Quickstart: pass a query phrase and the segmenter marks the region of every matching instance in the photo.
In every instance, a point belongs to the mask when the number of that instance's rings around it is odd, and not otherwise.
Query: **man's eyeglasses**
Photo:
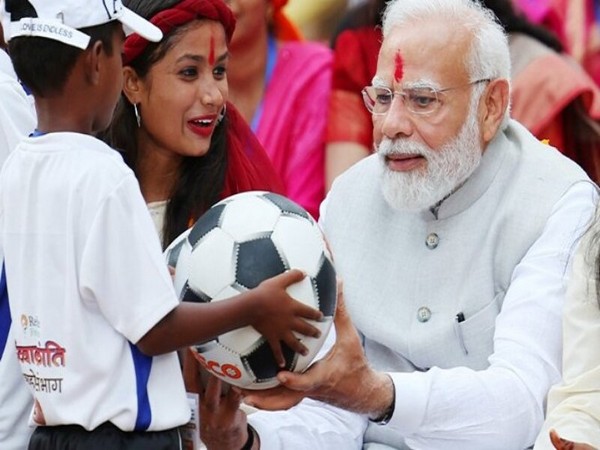
[[[435,89],[431,87],[419,87],[402,89],[401,91],[394,91],[387,87],[373,86],[367,86],[362,91],[363,100],[367,109],[374,115],[383,115],[388,112],[393,101],[396,96],[400,97],[405,107],[412,113],[419,115],[428,115],[432,114],[438,110],[442,103],[440,97],[442,93],[484,82],[489,82],[491,79],[480,79],[464,85],[441,89]]]

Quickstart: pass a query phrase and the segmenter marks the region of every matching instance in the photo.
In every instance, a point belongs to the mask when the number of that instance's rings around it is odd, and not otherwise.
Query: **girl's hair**
[[[194,221],[213,204],[219,200],[225,181],[225,175],[227,167],[226,130],[228,126],[227,115],[216,128],[212,137],[209,150],[204,157],[184,157],[180,164],[176,178],[176,183],[170,195],[166,210],[163,232],[163,248],[188,228],[190,221]],[[124,159],[137,176],[141,157],[137,146],[136,135],[137,124],[133,107],[123,94],[117,105],[111,125],[103,137],[111,146],[123,152]],[[129,64],[141,78],[146,77],[152,66],[162,59],[165,55],[179,40],[189,26],[183,25],[166,34],[159,43],[149,43],[142,53]],[[143,17],[150,18],[159,12],[176,4],[180,0],[129,0],[122,3]]]

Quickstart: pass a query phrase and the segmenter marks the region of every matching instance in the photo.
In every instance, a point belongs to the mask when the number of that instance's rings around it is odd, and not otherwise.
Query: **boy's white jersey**
[[[162,430],[185,424],[190,415],[176,352],[152,358],[144,355],[133,345],[178,304],[156,233],[135,177],[117,152],[91,136],[75,133],[60,132],[25,139],[9,157],[0,174],[0,238],[3,245],[16,350],[23,374],[35,397],[33,422],[47,425],[78,424],[90,430],[105,422],[111,422],[123,430]]]

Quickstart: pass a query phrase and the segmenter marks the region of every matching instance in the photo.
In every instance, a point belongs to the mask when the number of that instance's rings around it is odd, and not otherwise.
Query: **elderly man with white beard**
[[[598,192],[580,167],[509,118],[510,66],[507,38],[490,12],[471,0],[398,0],[388,3],[383,22],[383,42],[374,79],[362,94],[373,119],[376,154],[358,163],[337,179],[321,209],[321,223],[334,255],[337,271],[343,282],[344,297],[336,317],[337,341],[328,354],[303,374],[280,372],[281,386],[267,392],[244,393],[245,401],[264,409],[294,408],[281,412],[260,412],[247,416],[264,449],[307,449],[354,448],[518,450],[532,445],[543,422],[545,398],[551,385],[561,380],[561,313],[572,253],[593,216]],[[212,382],[202,406],[203,437],[228,449],[226,436],[247,425],[245,415],[232,414],[241,396],[220,401]],[[342,418],[324,403],[362,415],[366,432],[358,445],[355,438],[361,427]]]

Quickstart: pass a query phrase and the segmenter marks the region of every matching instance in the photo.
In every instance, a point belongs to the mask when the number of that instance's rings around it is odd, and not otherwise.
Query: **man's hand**
[[[200,438],[209,450],[237,450],[243,447],[248,438],[248,432],[246,414],[240,410],[241,394],[237,388],[230,388],[224,396],[222,392],[222,382],[214,376],[210,376],[205,389],[201,396],[200,409]]]
[[[393,388],[391,380],[387,375],[374,371],[369,365],[364,354],[359,336],[350,319],[343,300],[343,288],[339,284],[336,314],[334,322],[337,335],[336,343],[323,359],[318,361],[302,374],[283,371],[278,374],[278,378],[282,385],[273,389],[264,391],[244,391],[245,402],[261,409],[276,410],[289,408],[300,402],[303,398],[308,397],[318,400],[355,412],[369,414],[373,417],[379,416],[391,404],[393,397]]]
[[[596,450],[595,448],[587,444],[583,443],[577,443],[561,438],[555,430],[550,430],[550,439],[556,450]]]

